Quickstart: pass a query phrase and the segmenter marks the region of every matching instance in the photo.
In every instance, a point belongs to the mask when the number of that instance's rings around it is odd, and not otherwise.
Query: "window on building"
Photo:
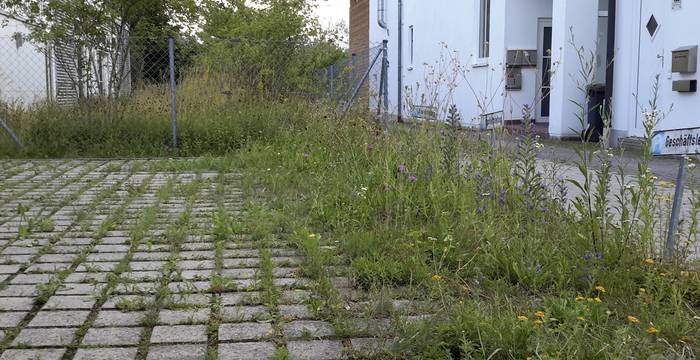
[[[414,27],[412,24],[409,28],[410,46],[409,44],[410,50],[410,57],[409,55],[410,60],[410,64],[413,65],[414,63],[414,48],[415,50],[414,43]]]
[[[491,0],[479,0],[480,2],[479,32],[479,49],[478,53],[480,58],[489,58],[490,32],[490,8]]]

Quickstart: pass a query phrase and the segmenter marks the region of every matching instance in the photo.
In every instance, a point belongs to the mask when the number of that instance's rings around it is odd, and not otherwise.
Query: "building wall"
[[[660,75],[660,109],[668,109],[673,104],[673,111],[658,125],[656,129],[669,129],[700,126],[700,95],[677,93],[672,91],[672,81],[680,79],[698,79],[697,74],[684,75],[671,73],[671,51],[681,46],[700,45],[700,31],[696,29],[697,16],[700,12],[700,1],[683,0],[681,8],[675,10],[671,1],[660,1],[647,0],[639,2],[618,1],[618,9],[616,49],[616,63],[614,97],[614,118],[613,127],[617,136],[640,136],[644,134],[641,106],[646,106],[650,98],[655,77]],[[646,25],[652,13],[660,24],[657,35],[651,37],[647,31]]]
[[[5,102],[18,103],[28,105],[46,98],[47,94],[47,73],[46,58],[41,47],[35,45],[25,40],[17,41],[15,34],[20,33],[25,35],[30,33],[29,29],[21,22],[0,14],[0,21],[6,21],[6,26],[0,26],[0,73],[0,100]]]
[[[438,102],[444,104],[454,103],[459,107],[465,124],[473,123],[480,113],[503,110],[505,119],[519,119],[524,104],[531,104],[536,97],[539,69],[523,69],[523,90],[506,92],[501,80],[505,71],[504,61],[506,49],[538,49],[538,19],[553,17],[553,10],[565,11],[568,17],[558,21],[553,61],[561,62],[555,83],[567,90],[560,90],[553,106],[558,108],[549,124],[554,136],[562,136],[575,126],[575,114],[567,100],[579,93],[571,76],[578,69],[576,61],[562,57],[565,53],[572,57],[567,43],[569,24],[575,24],[578,30],[577,38],[590,51],[597,51],[600,64],[596,81],[604,82],[604,54],[596,8],[586,5],[585,19],[575,10],[584,5],[574,0],[492,0],[491,55],[487,62],[476,59],[478,38],[478,0],[443,0],[438,3],[404,0],[403,52],[404,68],[402,73],[404,86],[412,90],[415,104],[426,92],[426,84],[435,84],[435,73],[443,75]],[[613,120],[614,137],[639,136],[644,135],[642,107],[648,103],[656,74],[660,75],[660,105],[663,110],[673,106],[673,111],[656,128],[665,129],[699,126],[700,95],[676,93],[671,90],[673,79],[696,79],[697,75],[671,74],[671,50],[681,47],[700,44],[700,31],[695,31],[696,16],[700,13],[700,1],[682,0],[682,8],[676,9],[671,1],[638,0],[617,2]],[[400,103],[408,115],[406,93],[399,101],[397,85],[398,33],[397,0],[387,0],[386,20],[389,26],[388,32],[377,25],[377,0],[370,0],[369,7],[369,46],[379,45],[383,39],[389,39],[389,87],[390,111],[396,114]],[[652,37],[647,33],[646,25],[652,13],[660,24],[658,32]],[[414,60],[410,62],[410,26],[414,31]],[[453,57],[460,65],[458,75],[453,73],[454,65],[445,60]],[[452,82],[456,86],[451,93],[445,82]]]
[[[552,19],[552,0],[520,0],[516,2],[510,2],[506,10],[505,32],[507,49],[515,50],[519,49],[528,50],[538,50],[538,57],[543,56],[539,51],[539,19]],[[536,111],[541,96],[539,91],[541,87],[541,68],[522,68],[522,90],[507,92],[504,108],[504,118],[508,120],[522,119],[522,110],[526,104]]]
[[[478,123],[478,114],[503,110],[504,102],[503,84],[501,80],[504,72],[503,61],[505,50],[505,30],[502,25],[506,15],[506,0],[492,0],[491,50],[489,59],[478,59],[478,0],[443,0],[438,3],[419,1],[404,1],[403,18],[403,81],[404,89],[402,99],[398,99],[398,0],[387,0],[386,20],[390,30],[381,29],[377,23],[377,12],[378,0],[370,0],[370,44],[380,44],[382,40],[388,39],[389,77],[389,98],[390,112],[397,114],[400,103],[404,114],[410,114],[409,102],[420,104],[422,97],[429,98],[431,94],[439,93],[438,99],[425,101],[429,106],[436,102],[442,105],[456,104],[460,111],[464,124]],[[410,62],[410,29],[413,25],[414,43],[413,63]],[[412,92],[412,101],[405,99]],[[450,85],[455,85],[454,90],[449,92]]]
[[[367,52],[369,45],[369,23],[370,19],[369,12],[369,0],[350,0],[350,14],[349,18],[350,23],[349,27],[350,35],[349,49],[351,53],[360,54]]]

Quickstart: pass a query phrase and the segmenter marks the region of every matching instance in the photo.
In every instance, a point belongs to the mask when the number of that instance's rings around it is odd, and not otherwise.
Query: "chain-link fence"
[[[87,122],[114,122],[126,117],[161,118],[172,121],[174,126],[176,117],[193,118],[189,115],[205,107],[227,105],[233,112],[237,103],[251,98],[266,99],[304,98],[316,101],[325,100],[345,111],[355,103],[380,109],[385,88],[382,81],[387,71],[385,45],[372,48],[362,53],[350,54],[326,43],[240,39],[206,39],[187,37],[173,39],[168,37],[115,39],[94,45],[73,43],[69,41],[39,43],[19,34],[11,37],[0,37],[0,107],[36,111],[49,107],[70,118],[82,118]]]

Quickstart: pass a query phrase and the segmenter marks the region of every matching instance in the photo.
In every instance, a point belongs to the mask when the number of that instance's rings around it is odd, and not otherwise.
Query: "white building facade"
[[[577,137],[581,131],[575,102],[583,103],[586,97],[581,84],[598,83],[611,104],[613,139],[643,136],[642,110],[650,99],[655,78],[659,76],[659,108],[666,109],[673,105],[673,111],[657,126],[658,130],[699,126],[700,99],[694,91],[696,75],[692,69],[682,72],[672,69],[676,49],[686,48],[691,68],[700,40],[700,31],[694,25],[700,12],[700,2],[687,0],[370,0],[369,47],[388,41],[390,112],[403,117],[413,117],[416,107],[455,104],[459,109],[466,125],[478,124],[484,114],[495,114],[507,122],[522,121],[524,108],[535,122],[546,128],[550,136],[557,138]],[[580,74],[586,64],[592,67],[587,81]],[[583,66],[579,54],[583,54]]]
[[[74,41],[57,41],[50,43],[40,43],[30,39],[31,28],[25,21],[0,10],[0,102],[25,106],[47,101],[65,104],[75,103],[80,98],[100,96],[114,96],[117,81],[120,94],[127,94],[131,91],[130,54],[127,46],[121,46],[118,55],[85,49],[79,50]],[[121,71],[113,71],[112,63],[116,61]],[[78,62],[78,53],[85,62],[81,69]]]

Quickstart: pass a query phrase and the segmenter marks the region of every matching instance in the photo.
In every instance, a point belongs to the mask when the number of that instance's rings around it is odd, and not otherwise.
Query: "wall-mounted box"
[[[676,80],[678,81],[673,81],[672,88],[673,91],[687,93],[695,93],[697,90],[697,80]]]
[[[506,81],[505,86],[506,90],[522,90],[522,71],[518,66],[513,68],[508,68],[506,72]]]
[[[689,46],[687,47],[683,47],[672,51],[672,72],[677,73],[695,73],[697,70],[697,58],[698,46]]]
[[[507,53],[506,63],[507,67],[537,67],[537,50],[508,50]]]

